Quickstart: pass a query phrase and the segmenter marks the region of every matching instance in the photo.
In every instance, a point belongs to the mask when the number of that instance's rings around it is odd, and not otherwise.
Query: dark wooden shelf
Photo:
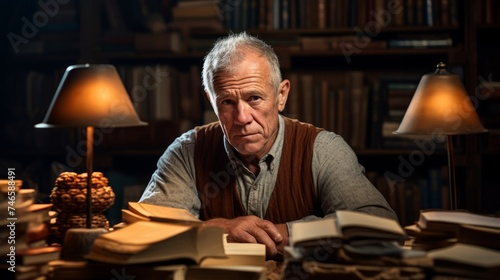
[[[10,57],[11,63],[15,65],[16,64],[20,64],[22,65],[27,64],[34,65],[42,63],[50,63],[54,65],[63,64],[73,64],[78,63],[79,59],[78,54],[57,54],[35,53],[30,54],[20,54]],[[42,64],[38,66],[43,66]]]
[[[157,60],[179,61],[190,60],[197,60],[201,61],[206,53],[200,52],[147,52],[141,53],[128,51],[126,52],[117,52],[101,53],[97,56],[97,59],[105,60],[105,59],[114,61],[119,60],[123,61],[124,60],[132,61]]]
[[[356,28],[352,27],[347,27],[343,28],[329,28],[321,29],[311,28],[289,29],[251,29],[245,30],[250,34],[266,37],[282,37],[301,36],[308,35],[306,36],[342,35],[355,34],[358,32]],[[380,34],[393,33],[404,33],[408,32],[415,33],[434,33],[453,32],[462,30],[460,26],[389,26],[371,32]],[[194,30],[191,34],[195,36],[216,37],[229,33],[229,30],[222,31],[208,30]],[[364,27],[358,27],[361,31],[365,32]],[[239,32],[244,30],[232,30],[232,32]]]
[[[358,53],[354,53],[351,55],[356,56],[372,55],[379,56],[384,56],[419,55],[443,54],[458,53],[463,52],[463,48],[459,47],[454,48],[419,48],[397,49],[363,49]],[[303,56],[307,57],[316,56],[344,56],[345,54],[340,50],[301,50],[299,51],[291,51],[288,53],[292,56],[302,57]]]
[[[124,62],[129,62],[133,63],[144,62],[142,63],[153,62],[158,63],[163,61],[167,61],[170,63],[182,62],[188,60],[195,62],[201,62],[205,54],[204,52],[188,52],[170,53],[152,52],[148,53],[126,52],[114,52],[107,54],[100,54],[96,59],[101,61]],[[432,48],[398,49],[364,49],[358,53],[353,53],[352,56],[423,56],[436,55],[453,56],[464,53],[463,48],[459,47],[453,48]],[[343,57],[346,55],[340,50],[292,50],[280,49],[279,54],[281,58],[304,57]]]

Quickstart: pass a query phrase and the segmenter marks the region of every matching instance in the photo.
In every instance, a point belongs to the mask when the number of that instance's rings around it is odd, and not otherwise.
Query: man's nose
[[[241,101],[237,103],[235,113],[234,120],[235,118],[235,123],[239,125],[244,125],[252,121],[252,119],[253,119],[251,114],[252,110],[248,103]]]

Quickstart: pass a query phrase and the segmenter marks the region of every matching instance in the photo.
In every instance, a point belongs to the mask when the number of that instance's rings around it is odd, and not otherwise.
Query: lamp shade
[[[435,72],[423,76],[399,127],[393,134],[433,134],[437,132],[441,134],[450,135],[479,133],[488,131],[482,125],[472,104],[458,75],[447,73],[445,63],[439,63]]]
[[[121,80],[114,66],[105,64],[99,65],[80,64],[68,67],[65,72],[45,117],[42,123],[35,125],[38,128],[50,127],[81,126],[108,127],[121,127],[146,125],[147,123],[141,121],[136,112]]]

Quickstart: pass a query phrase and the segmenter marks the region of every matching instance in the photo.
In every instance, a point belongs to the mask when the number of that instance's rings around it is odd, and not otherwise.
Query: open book
[[[88,255],[87,258],[91,260],[114,264],[125,264],[156,263],[181,260],[185,263],[197,264],[206,257],[224,257],[225,255],[223,242],[221,237],[223,233],[222,228],[208,226],[188,225],[147,221],[138,221],[122,228],[111,232],[100,235],[94,242]]]
[[[173,223],[196,224],[201,224],[201,221],[188,211],[184,209],[170,207],[136,202],[128,202],[128,209],[122,209],[122,220],[128,224],[143,220],[155,221]]]
[[[500,229],[485,227],[466,225],[460,225],[457,236],[456,243],[446,247],[432,250],[427,254],[433,260],[436,272],[446,274],[451,274],[459,276],[484,278],[487,279],[499,279],[500,273]]]
[[[467,225],[487,227],[500,229],[500,217],[489,216],[462,211],[444,210],[425,210],[420,212],[419,219],[416,224],[422,231],[435,231],[452,234],[456,236],[460,225]]]
[[[291,246],[310,246],[339,244],[347,242],[380,241],[395,241],[402,243],[407,237],[406,233],[397,221],[390,219],[364,213],[346,210],[340,210],[336,212],[336,218],[328,218],[312,221],[299,222],[292,224],[292,237]]]

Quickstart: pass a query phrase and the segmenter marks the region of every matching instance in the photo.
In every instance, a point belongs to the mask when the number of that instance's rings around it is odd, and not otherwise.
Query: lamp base
[[[104,228],[72,228],[67,230],[65,235],[64,240],[61,256],[62,259],[68,261],[84,261],[86,256],[89,252],[92,246],[95,239],[102,234],[109,231]]]

